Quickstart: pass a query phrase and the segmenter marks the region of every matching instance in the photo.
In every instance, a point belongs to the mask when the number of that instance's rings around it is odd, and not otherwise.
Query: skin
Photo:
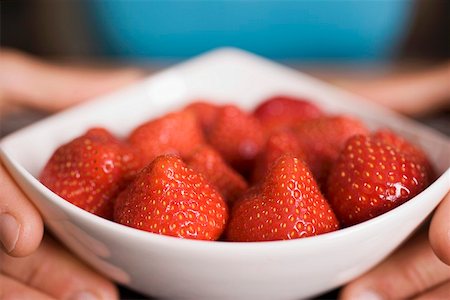
[[[11,293],[22,293],[26,294],[41,293],[53,299],[70,299],[82,295],[91,294],[97,299],[117,299],[117,291],[113,285],[84,264],[79,261],[69,252],[49,237],[47,235],[38,247],[31,255],[19,258],[10,256],[3,252],[0,252],[0,259],[2,262],[1,273],[1,278],[7,278],[6,283],[3,288],[3,294],[7,300]],[[0,292],[0,299],[2,295],[2,292]],[[42,299],[47,299],[43,295]]]
[[[43,221],[38,211],[11,178],[4,166],[0,164],[0,241],[6,240],[7,244],[0,243],[0,299],[117,299],[118,295],[115,285],[78,260],[60,245],[44,235]],[[1,49],[0,54],[0,117],[23,106],[45,110],[51,112],[59,110],[129,84],[142,77],[143,72],[135,69],[98,69],[75,66],[51,64],[12,50]]]
[[[444,243],[449,243],[444,238],[431,243],[428,240],[427,232],[424,227],[420,232],[411,239],[386,260],[365,274],[346,286],[341,292],[341,299],[366,299],[368,292],[375,299],[403,299],[419,297],[430,297],[425,299],[441,299],[439,298],[432,298],[431,295],[441,293],[443,289],[447,289],[447,295],[450,287],[450,267],[444,261],[440,260],[434,251],[438,247],[442,247]],[[446,220],[441,220],[439,215],[433,218],[433,222],[449,222]],[[450,203],[450,197],[448,194],[445,200],[447,205]],[[437,212],[441,212],[441,206]]]
[[[118,295],[114,285],[74,257],[60,245],[44,234],[43,222],[37,210],[11,178],[4,166],[0,165],[0,223],[0,240],[7,244],[0,243],[0,262],[0,299],[117,299]],[[342,289],[341,299],[386,299],[393,299],[409,297],[419,299],[443,299],[450,291],[450,194],[448,194],[433,215],[428,234],[424,229],[382,263]],[[52,111],[59,110],[134,82],[142,76],[143,72],[133,69],[103,69],[74,66],[51,64],[12,50],[1,49],[0,58],[0,116],[18,107],[23,106]],[[339,85],[406,114],[415,114],[435,110],[449,105],[450,93],[448,82],[450,71],[450,62],[441,66],[421,72],[388,76],[368,82],[347,81],[340,79]],[[411,93],[411,86],[417,87],[417,92]]]
[[[377,78],[365,79],[342,80],[336,81],[336,84],[357,94],[359,94],[382,105],[407,115],[414,116],[424,115],[431,112],[437,111],[443,108],[450,108],[450,85],[448,84],[450,76],[450,60],[441,65],[431,68],[410,72],[405,72],[395,73]]]

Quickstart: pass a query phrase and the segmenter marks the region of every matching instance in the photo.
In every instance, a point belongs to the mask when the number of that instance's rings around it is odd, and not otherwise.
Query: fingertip
[[[119,299],[119,295],[117,287],[111,282],[106,281],[100,283],[96,285],[96,290],[84,290],[78,291],[68,297],[71,300],[114,300]]]
[[[34,212],[26,214],[26,220],[22,220],[21,216],[17,218],[20,227],[18,236],[17,241],[13,249],[9,250],[8,254],[15,257],[22,257],[27,256],[31,254],[36,251],[40,244],[42,240],[44,231],[44,227],[42,219],[37,211],[32,211]]]
[[[46,279],[57,283],[58,287],[53,284],[43,287],[48,293],[58,298],[67,298],[76,300],[81,299],[115,300],[119,298],[119,292],[117,286],[111,281],[74,257],[71,253],[66,250],[61,248],[55,240],[50,239],[46,236],[43,244],[46,248],[44,252],[45,254],[44,259],[51,259],[51,262],[48,266],[48,270],[54,271],[64,267],[64,271],[60,272],[56,277],[50,276]],[[39,285],[43,286],[42,281]],[[74,276],[77,278],[75,281]]]
[[[40,214],[36,208],[23,193],[4,168],[0,164],[0,180],[2,193],[0,195],[0,244],[7,254],[18,257],[26,256],[34,252],[38,247],[42,239],[44,227]]]
[[[108,300],[110,299],[113,300],[119,299],[119,292],[116,284],[111,281],[105,277],[98,273],[97,273],[88,267],[85,271],[87,271],[90,273],[85,274],[85,278],[89,278],[90,279],[84,287],[88,289],[91,294],[95,295],[95,299]],[[80,298],[83,299],[85,298]]]
[[[69,291],[69,299],[78,300],[86,299],[107,300],[114,300],[119,299],[119,292],[117,286],[112,282],[98,274],[93,272],[89,269],[88,274],[84,274],[86,282],[83,283],[77,282],[68,283],[64,290],[54,295],[59,296],[63,293]]]
[[[347,300],[361,299],[368,300],[379,300],[386,299],[380,293],[371,288],[366,286],[363,282],[359,282],[363,280],[357,280],[344,287],[341,291],[338,299]]]
[[[439,259],[447,265],[450,265],[450,193],[448,193],[436,211],[431,222],[429,233],[429,238],[431,246],[434,252]]]
[[[104,299],[106,300],[113,299],[111,300],[119,299],[119,292],[117,286],[113,283],[109,281],[105,280],[104,281],[104,282],[101,289],[100,290],[100,299]]]

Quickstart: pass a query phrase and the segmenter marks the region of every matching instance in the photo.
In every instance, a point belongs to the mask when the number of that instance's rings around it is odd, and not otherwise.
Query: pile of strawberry
[[[219,106],[204,102],[196,102],[181,110],[147,122],[134,129],[126,139],[120,140],[103,128],[94,128],[57,149],[40,175],[41,182],[58,195],[84,210],[127,226],[155,233],[191,239],[242,241],[265,241],[301,238],[333,231],[365,221],[395,208],[424,190],[434,178],[432,168],[422,150],[390,131],[382,130],[372,133],[359,120],[343,115],[327,115],[311,102],[291,97],[280,96],[267,99],[250,114],[233,105]]]

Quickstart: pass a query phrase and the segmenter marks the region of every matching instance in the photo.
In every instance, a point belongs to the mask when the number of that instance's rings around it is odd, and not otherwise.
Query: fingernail
[[[99,300],[99,299],[96,295],[91,292],[87,291],[83,291],[75,294],[69,299],[74,300]]]
[[[383,297],[379,294],[371,290],[364,290],[355,295],[353,299],[358,300],[383,300]]]
[[[9,253],[13,251],[15,247],[19,237],[19,232],[20,226],[16,219],[11,215],[7,213],[2,213],[0,216],[0,240],[7,253]]]

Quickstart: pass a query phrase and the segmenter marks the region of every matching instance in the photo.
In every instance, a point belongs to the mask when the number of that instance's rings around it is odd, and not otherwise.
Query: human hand
[[[432,219],[428,236],[426,230],[422,230],[387,259],[370,271],[349,284],[341,292],[341,299],[365,299],[369,300],[384,299],[448,299],[450,294],[450,192],[439,206]]]
[[[32,299],[36,300],[59,299],[82,300],[107,299],[118,299],[117,291],[114,285],[80,261],[64,248],[46,235],[35,251],[28,256],[19,258],[11,256],[0,250],[0,299]]]
[[[422,299],[449,299],[450,293],[450,192],[433,215],[428,235],[423,228],[420,232],[379,265],[346,286],[341,293],[341,299],[403,299],[407,298]],[[408,74],[403,76],[395,75],[390,78],[384,78],[369,82],[346,82],[341,85],[353,91],[404,113],[416,115],[430,112],[440,107],[448,107],[450,99],[450,63],[422,73]]]
[[[4,167],[0,163],[0,299],[117,299],[117,291],[113,284],[76,259],[60,245],[47,236],[41,243],[44,232],[43,221],[38,211],[16,184]],[[12,107],[25,106],[51,111],[55,111],[104,93],[137,80],[141,76],[141,72],[133,69],[103,70],[81,67],[59,65],[46,63],[17,52],[2,49],[0,56],[0,107],[3,115]]]

